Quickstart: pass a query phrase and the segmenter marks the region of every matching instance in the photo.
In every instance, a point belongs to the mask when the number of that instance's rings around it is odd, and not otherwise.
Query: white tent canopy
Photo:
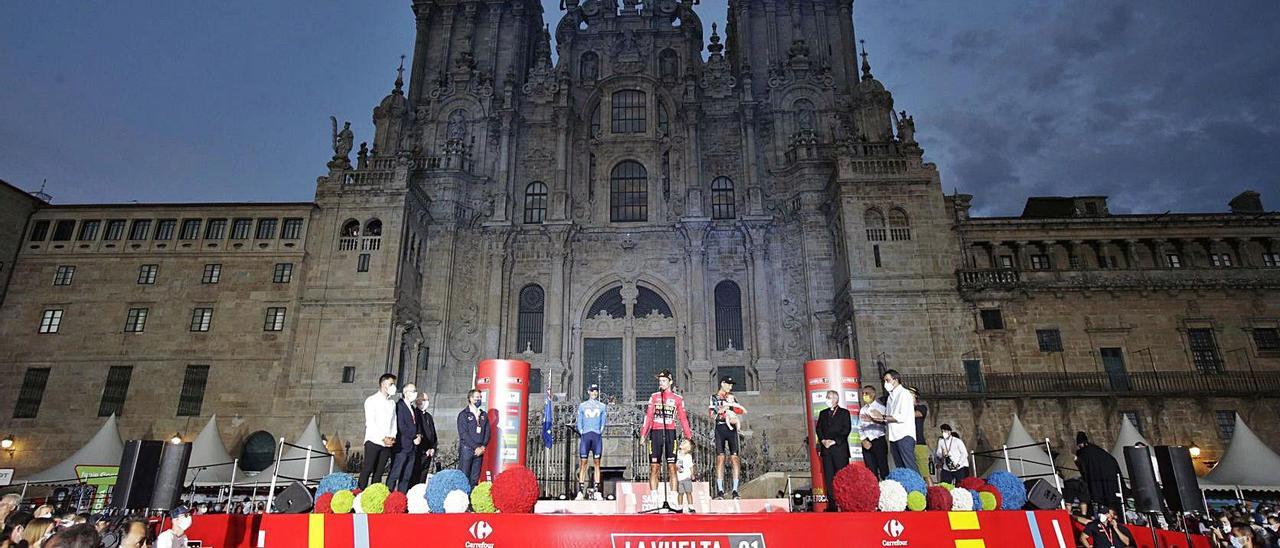
[[[304,477],[304,470],[308,481],[317,481],[329,473],[333,456],[323,454],[328,452],[319,430],[317,420],[313,416],[303,433],[293,443],[296,447],[286,446],[280,462],[278,471],[274,463],[243,483],[243,485],[269,486],[274,473],[281,477],[277,480],[277,485],[285,485]],[[307,452],[306,447],[312,447],[312,452]],[[238,479],[237,486],[242,484]]]
[[[1244,422],[1240,416],[1236,414],[1233,436],[1226,450],[1216,466],[1200,481],[1201,489],[1280,490],[1280,456],[1263,442]]]
[[[1025,480],[1037,478],[1042,478],[1051,483],[1055,482],[1055,473],[1050,456],[1046,453],[1044,440],[1035,440],[1028,433],[1015,413],[1004,447],[1030,446],[1007,450],[1010,469],[1006,469],[1005,459],[999,448],[993,448],[996,452],[990,456],[996,460],[987,471],[985,476],[997,471],[1009,471]]]
[[[24,479],[30,482],[46,482],[65,481],[70,484],[77,480],[76,467],[80,465],[105,466],[117,466],[121,461],[124,445],[119,432],[116,416],[113,414],[87,443],[64,461],[52,467]]]
[[[1111,451],[1111,455],[1115,458],[1120,467],[1122,476],[1125,480],[1129,479],[1127,461],[1124,454],[1124,447],[1133,446],[1140,442],[1151,448],[1151,444],[1141,435],[1127,417],[1122,416],[1120,430],[1116,442]],[[1152,456],[1154,459],[1154,453],[1152,449]]]
[[[189,484],[194,481],[201,485],[217,485],[226,484],[231,480],[234,466],[233,459],[229,454],[219,435],[216,423],[216,415],[213,415],[194,441],[184,484]]]

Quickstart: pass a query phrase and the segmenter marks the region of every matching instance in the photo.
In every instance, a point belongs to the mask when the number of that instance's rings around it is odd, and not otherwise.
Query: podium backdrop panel
[[[851,458],[857,460],[862,459],[862,449],[859,431],[860,389],[860,381],[857,362],[851,359],[811,360],[804,365],[805,380],[804,387],[804,397],[809,443],[809,451],[815,511],[823,511],[826,507],[828,494],[825,489],[820,458],[817,451],[816,421],[821,411],[827,408],[826,396],[827,390],[834,390],[840,393],[840,401],[842,406],[849,410],[852,424],[848,441]]]
[[[476,371],[475,388],[481,391],[482,407],[487,410],[490,427],[490,440],[484,453],[481,481],[491,480],[507,468],[526,466],[526,452],[530,364],[524,361],[492,359],[479,362]]]

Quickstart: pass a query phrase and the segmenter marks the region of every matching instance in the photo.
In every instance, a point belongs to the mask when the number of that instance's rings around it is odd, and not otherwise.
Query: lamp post
[[[14,435],[10,434],[0,440],[0,449],[5,450],[9,455],[11,459],[16,451]]]

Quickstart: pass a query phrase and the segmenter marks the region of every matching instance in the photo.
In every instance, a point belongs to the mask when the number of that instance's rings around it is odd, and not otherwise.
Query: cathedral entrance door
[[[615,396],[622,394],[624,377],[623,364],[623,340],[619,338],[588,338],[584,341],[584,370],[583,397],[586,397],[585,388],[591,384],[600,384],[602,397]]]
[[[657,381],[654,377],[665,368],[675,373],[676,367],[675,361],[676,351],[675,337],[638,337],[635,341],[636,356],[635,383],[637,399],[644,399],[646,395],[657,390]]]
[[[614,287],[601,293],[589,308],[581,326],[582,356],[579,385],[583,391],[592,383],[601,385],[602,397],[626,403],[645,400],[656,388],[655,374],[664,369],[670,370],[679,384],[682,367],[678,357],[683,355],[678,327],[670,306],[653,290],[644,286],[631,285]]]

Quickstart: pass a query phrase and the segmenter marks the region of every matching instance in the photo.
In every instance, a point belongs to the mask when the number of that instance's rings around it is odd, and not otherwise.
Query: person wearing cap
[[[179,505],[171,510],[168,515],[171,519],[171,527],[158,535],[154,544],[154,548],[186,548],[188,540],[185,535],[186,531],[190,528],[192,521],[190,508],[184,505]]]
[[[731,376],[721,377],[719,391],[710,397],[708,413],[715,421],[716,481],[717,493],[715,499],[724,499],[724,471],[726,456],[728,456],[732,466],[732,498],[739,498],[738,492],[740,473],[740,460],[739,456],[740,444],[739,432],[728,424],[728,414],[732,408],[733,413],[742,414],[747,411],[735,403],[731,404],[728,400],[736,383]]]
[[[669,471],[668,477],[670,490],[676,491],[677,469],[675,429],[678,420],[685,439],[691,439],[692,435],[682,396],[672,391],[672,375],[669,370],[664,369],[656,375],[659,385],[659,390],[651,395],[648,402],[646,414],[640,434],[643,438],[648,437],[650,444],[650,471],[649,480],[651,491],[656,493],[659,477],[659,468],[662,463],[667,464]]]
[[[575,500],[582,500],[587,497],[586,479],[589,455],[594,457],[594,481],[589,489],[596,499],[601,499],[599,488],[601,484],[601,465],[603,445],[602,435],[607,422],[607,406],[599,400],[599,385],[591,384],[588,389],[588,399],[579,405],[577,411],[577,429],[580,435],[579,450],[580,464],[578,476],[578,493]]]

